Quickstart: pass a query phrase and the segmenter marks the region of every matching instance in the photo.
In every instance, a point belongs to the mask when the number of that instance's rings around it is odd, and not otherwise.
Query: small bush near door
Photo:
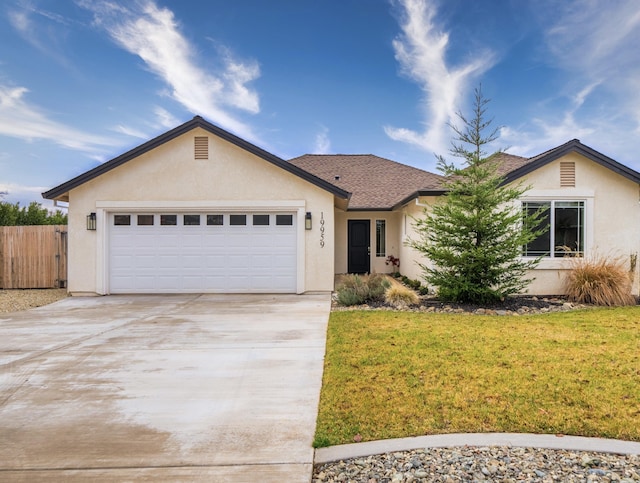
[[[382,301],[385,291],[391,284],[389,280],[383,274],[372,274],[370,275],[348,275],[344,276],[337,288],[337,300],[339,304],[344,306],[359,305],[374,301]]]
[[[599,256],[590,258],[576,258],[572,269],[567,276],[565,283],[567,298],[572,302],[605,306],[614,306],[635,305],[636,301],[631,292],[631,276],[621,259],[609,259]]]

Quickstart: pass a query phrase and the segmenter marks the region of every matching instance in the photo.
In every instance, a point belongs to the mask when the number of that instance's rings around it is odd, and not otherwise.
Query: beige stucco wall
[[[334,275],[334,198],[332,194],[198,127],[72,190],[69,195],[69,292],[74,293],[102,293],[101,287],[106,284],[105,264],[107,259],[106,220],[109,211],[126,211],[127,206],[134,207],[136,211],[157,211],[158,207],[195,212],[211,207],[242,207],[246,209],[255,208],[291,207],[302,216],[309,210],[313,217],[313,229],[305,232],[303,222],[298,223],[299,245],[304,251],[304,291],[332,291]],[[209,160],[194,160],[194,136],[209,136]],[[86,215],[92,212],[98,213],[98,231],[86,231]],[[320,244],[320,215],[325,219],[324,248]]]
[[[398,212],[382,211],[356,211],[352,212],[336,209],[335,232],[335,267],[336,273],[346,273],[348,266],[348,220],[370,220],[371,266],[371,273],[391,273],[393,270],[393,266],[384,264],[388,255],[399,256],[401,247],[399,234],[400,228],[399,220],[402,218]],[[386,256],[380,257],[376,257],[376,220],[385,220],[386,230]]]
[[[585,201],[585,256],[599,255],[611,257],[621,257],[628,266],[631,254],[638,254],[640,250],[640,222],[639,185],[626,178],[576,153],[570,153],[565,156],[546,165],[531,173],[521,180],[525,186],[531,186],[521,199],[538,200],[562,200]],[[565,259],[544,259],[530,275],[535,278],[526,291],[531,294],[562,294],[564,278],[571,267],[572,259]],[[421,279],[421,272],[416,261],[423,260],[418,253],[404,244],[401,250],[401,272],[410,278]],[[560,165],[561,161],[575,161],[576,187],[560,187]],[[406,225],[406,237],[416,237],[411,217],[420,216],[423,209],[413,201],[403,208],[402,213],[409,221]],[[634,274],[634,293],[638,294],[638,266]],[[436,198],[421,198],[419,203],[434,204]]]
[[[423,281],[423,271],[418,264],[424,264],[428,265],[429,261],[414,249],[409,246],[410,240],[419,240],[419,236],[415,228],[415,220],[424,216],[425,205],[430,206],[437,202],[438,198],[434,197],[422,197],[412,201],[403,207],[401,214],[401,230],[400,234],[401,240],[401,249],[400,254],[401,263],[400,270],[402,274],[412,279]]]

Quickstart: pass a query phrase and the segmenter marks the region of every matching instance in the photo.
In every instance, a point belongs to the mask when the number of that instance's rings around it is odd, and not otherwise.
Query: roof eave
[[[355,208],[348,207],[346,211],[351,212],[376,212],[393,211],[394,207],[353,207]]]
[[[392,207],[393,211],[400,208],[415,199],[417,199],[422,196],[441,196],[447,193],[447,190],[441,189],[421,189],[423,190],[418,190],[403,199]]]

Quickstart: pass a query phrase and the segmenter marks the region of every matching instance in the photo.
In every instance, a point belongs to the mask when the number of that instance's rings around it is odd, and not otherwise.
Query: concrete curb
[[[505,433],[474,433],[472,434],[447,434],[385,440],[341,445],[316,449],[314,463],[319,464],[359,457],[424,448],[460,447],[465,446],[492,446],[531,447],[549,449],[577,451],[585,451],[632,455],[640,455],[640,443],[610,439],[569,436],[537,434]]]

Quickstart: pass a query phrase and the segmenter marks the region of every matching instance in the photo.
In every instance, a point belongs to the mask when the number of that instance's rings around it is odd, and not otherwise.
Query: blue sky
[[[640,4],[635,0],[237,0],[4,0],[0,6],[0,187],[8,201],[42,201],[40,193],[198,115],[286,159],[307,153],[372,153],[434,172],[437,154],[447,154],[452,134],[447,122],[455,121],[455,111],[468,112],[474,90],[480,83],[501,136],[495,147],[529,157],[575,138],[626,165],[640,171]]]

